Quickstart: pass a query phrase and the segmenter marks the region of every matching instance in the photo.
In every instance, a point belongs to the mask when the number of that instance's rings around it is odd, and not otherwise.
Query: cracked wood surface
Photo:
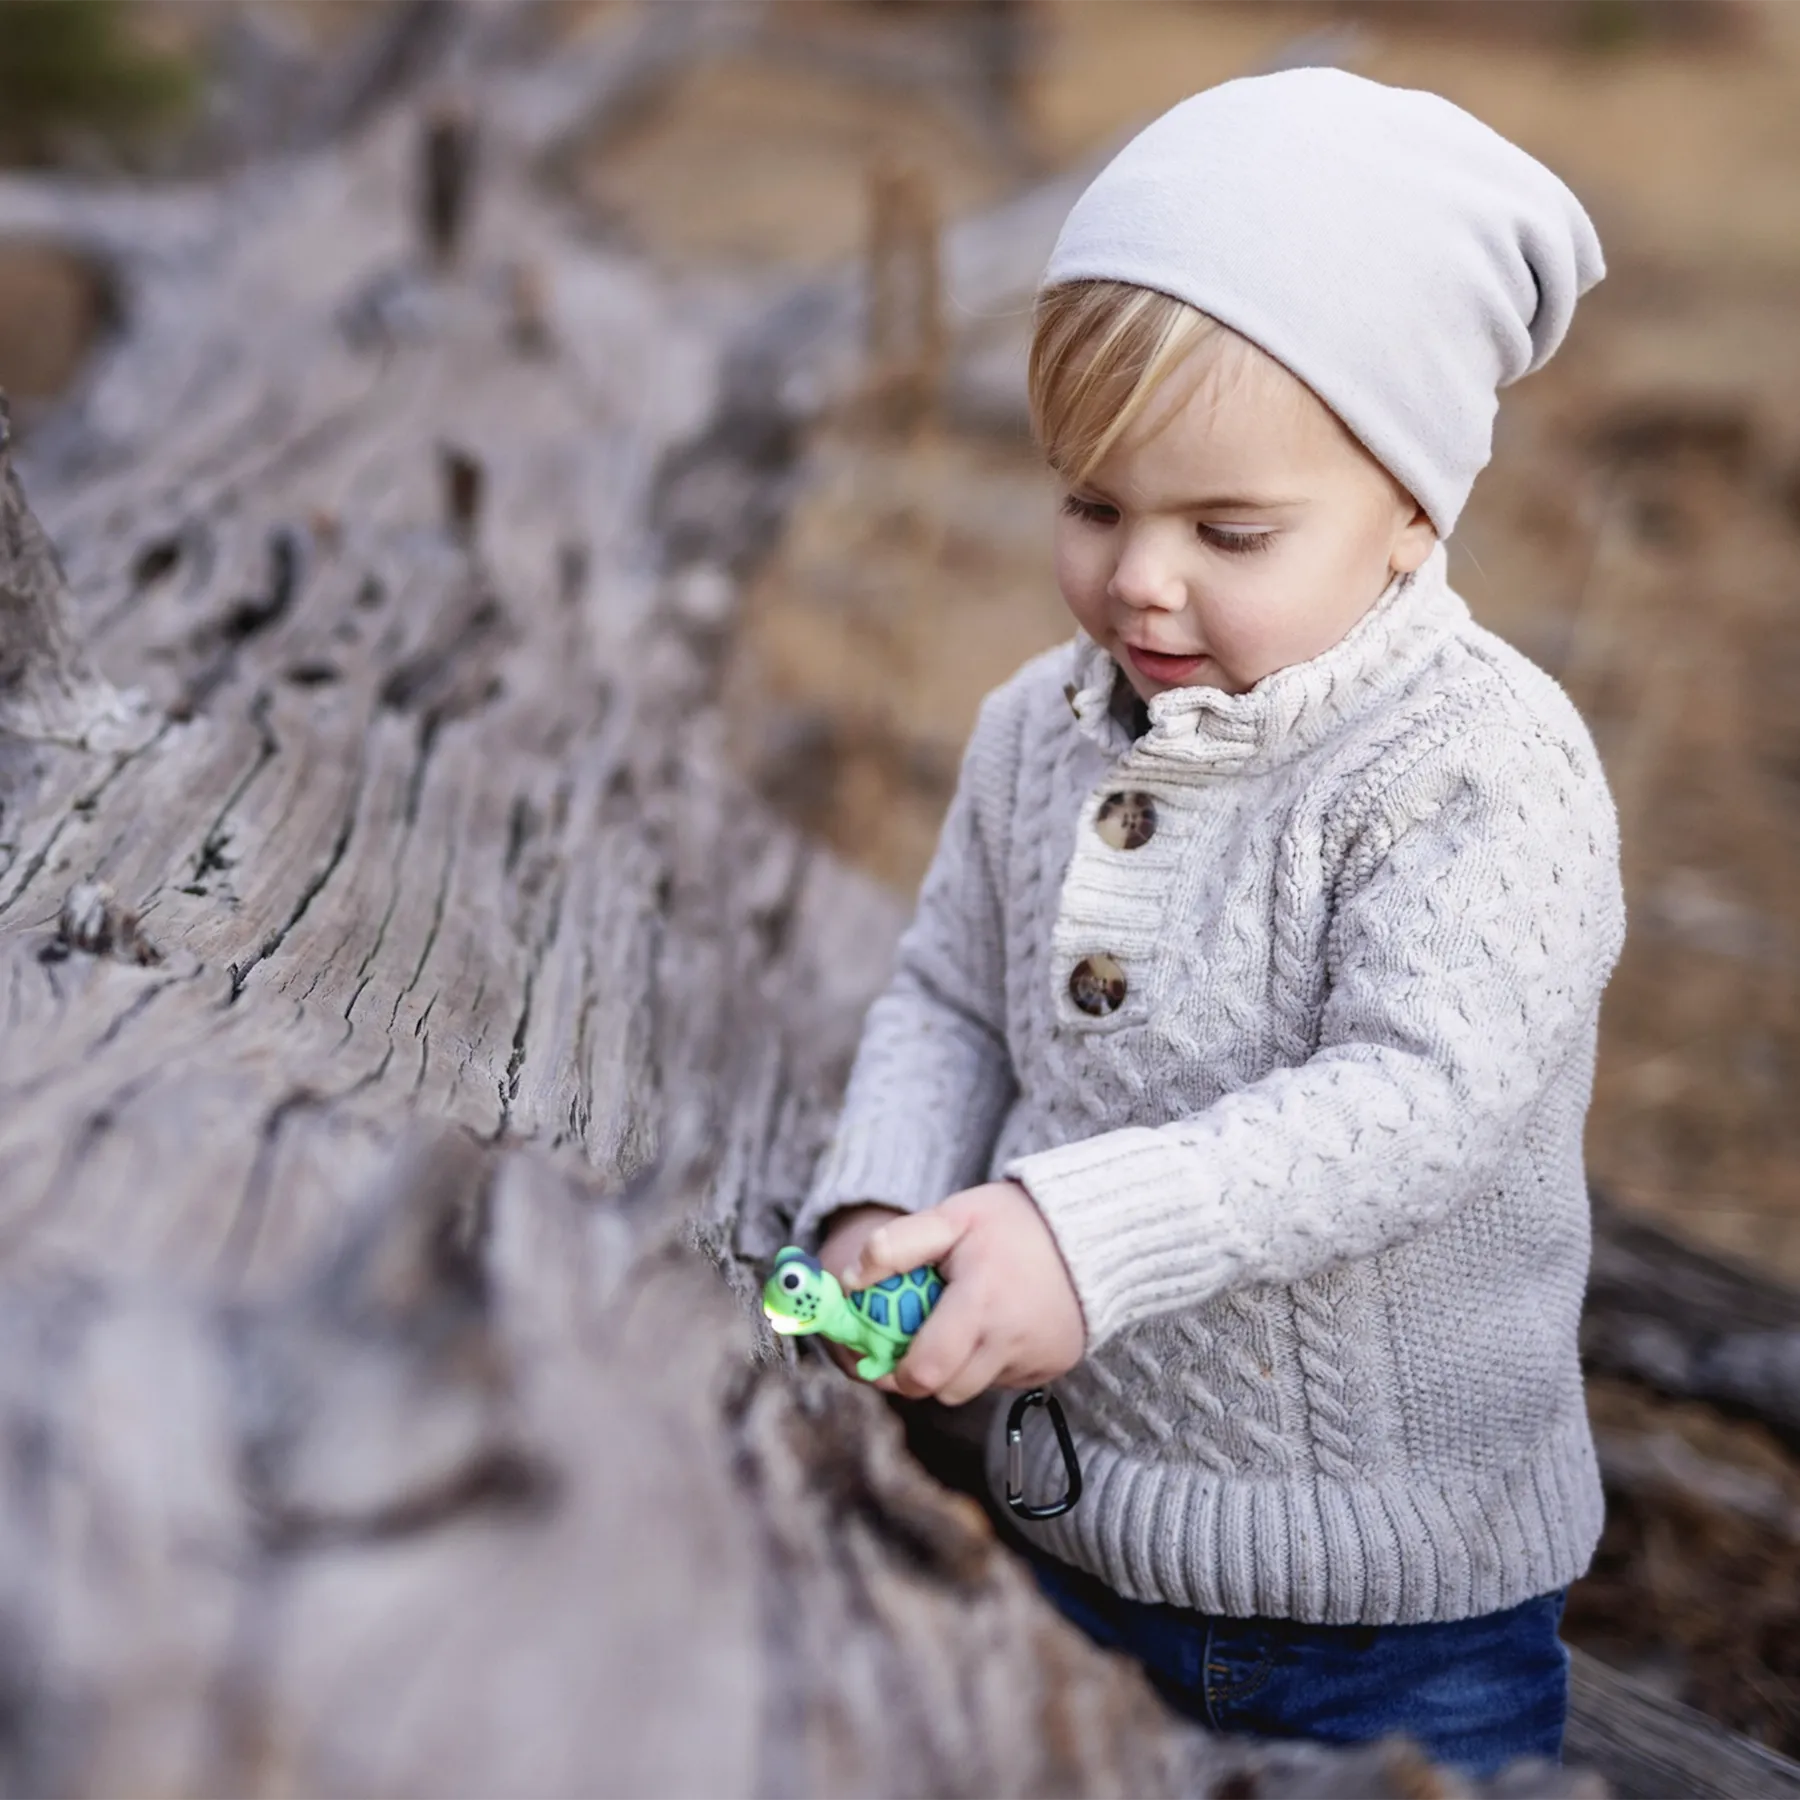
[[[976,1508],[922,1474],[878,1400],[820,1366],[752,1356],[749,1322],[652,1186],[599,1201],[588,1178],[441,1130],[411,1136],[313,1272],[247,1302],[89,1276],[0,1277],[0,1467],[9,1515],[1,1538],[0,1787],[17,1794],[446,1795],[1331,1795],[1598,1794],[1592,1779],[1541,1769],[1481,1790],[1456,1782],[1394,1743],[1349,1753],[1217,1741],[1165,1713],[1131,1665],[1097,1652],[1052,1613]]]
[[[555,214],[521,187],[487,199],[480,260],[453,281],[420,272],[404,238],[410,137],[396,122],[353,158],[327,158],[296,172],[275,203],[262,176],[223,198],[238,226],[148,291],[131,347],[100,372],[75,432],[51,441],[33,496],[65,547],[84,652],[135,698],[136,737],[101,749],[16,730],[0,749],[0,1251],[10,1262],[75,1255],[210,1274],[280,1266],[330,1214],[344,1177],[296,1146],[324,1131],[354,1149],[419,1112],[628,1172],[648,1156],[671,1060],[706,1094],[731,1027],[769,985],[800,1003],[831,910],[881,904],[726,792],[705,710],[711,669],[662,591],[695,571],[669,569],[648,520],[666,456],[701,435],[714,410],[722,345],[705,296],[666,296],[625,259],[574,248]],[[150,969],[42,954],[72,881],[103,880],[136,912],[162,959]],[[515,344],[509,270],[554,263],[554,344],[545,352]],[[446,525],[440,448],[474,459],[485,493],[472,539]]]

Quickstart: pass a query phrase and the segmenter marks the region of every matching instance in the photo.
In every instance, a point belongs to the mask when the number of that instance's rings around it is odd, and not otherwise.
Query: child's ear
[[[1438,542],[1436,530],[1425,510],[1415,504],[1411,519],[1396,536],[1390,555],[1390,571],[1394,574],[1409,574],[1421,567]]]

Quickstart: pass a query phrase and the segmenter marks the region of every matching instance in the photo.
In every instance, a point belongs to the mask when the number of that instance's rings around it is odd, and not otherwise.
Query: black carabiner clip
[[[1028,1521],[1045,1521],[1069,1512],[1081,1498],[1083,1483],[1079,1460],[1060,1404],[1047,1388],[1038,1387],[1021,1394],[1011,1405],[1006,1422],[1006,1502],[1015,1516]],[[1067,1488],[1060,1500],[1037,1507],[1026,1502],[1023,1493],[1023,1430],[1025,1415],[1033,1406],[1044,1406],[1058,1441],[1067,1475]]]

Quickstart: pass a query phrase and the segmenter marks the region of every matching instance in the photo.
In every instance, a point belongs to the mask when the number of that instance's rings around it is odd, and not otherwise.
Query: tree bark
[[[1636,1381],[1678,1398],[1703,1400],[1727,1412],[1761,1422],[1793,1448],[1800,1451],[1800,1295],[1759,1274],[1705,1254],[1649,1220],[1633,1217],[1602,1196],[1596,1196],[1596,1243],[1583,1326],[1583,1356],[1592,1368]]]
[[[1796,1792],[1796,1764],[1726,1730],[1698,1712],[1651,1693],[1590,1657],[1574,1654],[1570,1717],[1565,1753],[1569,1760],[1605,1769],[1613,1792],[1624,1800],[1663,1800],[1672,1795],[1694,1796],[1696,1800],[1784,1800]]]

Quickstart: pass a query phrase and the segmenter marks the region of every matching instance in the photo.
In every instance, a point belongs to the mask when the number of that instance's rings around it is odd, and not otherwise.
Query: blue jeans
[[[1439,1761],[1488,1776],[1519,1756],[1559,1760],[1567,1708],[1569,1658],[1557,1632],[1566,1590],[1535,1598],[1501,1612],[1453,1622],[1378,1626],[1331,1626],[1260,1617],[1232,1618],[1126,1599],[1083,1571],[1035,1554],[1031,1559],[1040,1586],[1060,1610],[1100,1645],[1134,1657],[1171,1706],[1218,1732],[1356,1745],[1394,1732],[1411,1736]]]

